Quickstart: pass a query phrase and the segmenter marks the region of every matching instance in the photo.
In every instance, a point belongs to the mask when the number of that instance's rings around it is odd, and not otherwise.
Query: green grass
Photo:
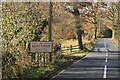
[[[76,43],[77,40],[72,41],[74,40],[63,40],[62,43],[65,44],[70,43],[75,41]]]
[[[61,67],[62,64],[68,60],[64,59],[57,59],[54,63],[53,65],[56,67]]]
[[[78,44],[77,40],[72,41],[74,40],[63,40],[62,43],[62,47],[70,47],[70,45],[74,46]]]
[[[79,60],[87,54],[88,53],[76,53],[74,54],[70,55],[72,56],[63,57],[65,58],[55,60],[54,63],[50,64],[49,63],[49,66],[44,67],[32,67],[28,69],[24,72],[25,73],[21,75],[21,77],[25,78],[23,77],[34,78],[45,77],[45,73],[46,74],[48,75],[50,71],[59,70],[66,68],[66,67],[71,65],[74,60]],[[52,67],[48,67],[50,66],[51,66]]]
[[[120,49],[120,42],[118,42],[118,46]]]
[[[19,77],[26,78],[36,78],[43,77],[41,76],[47,73],[45,72],[51,71],[55,68],[54,67],[53,65],[48,65],[50,66],[42,67],[33,67],[26,69],[23,73],[19,75]]]
[[[72,56],[77,56],[82,57],[86,55],[87,54],[89,53],[74,53],[76,54],[72,54]]]

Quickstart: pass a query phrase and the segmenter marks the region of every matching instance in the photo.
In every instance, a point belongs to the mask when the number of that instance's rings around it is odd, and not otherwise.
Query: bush
[[[55,61],[54,64],[55,67],[60,67],[65,61],[66,63],[66,59],[59,59]]]

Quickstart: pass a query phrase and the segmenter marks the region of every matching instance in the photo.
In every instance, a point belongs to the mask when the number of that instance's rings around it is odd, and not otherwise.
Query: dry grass
[[[114,39],[112,39],[115,45],[120,48],[120,45],[118,45],[118,40]]]
[[[77,56],[81,57],[86,55],[87,54],[89,53],[74,53],[76,54],[72,54],[72,56]]]
[[[71,45],[73,46],[78,45],[78,44],[77,40],[66,40],[62,42],[62,47],[67,47]]]
[[[78,40],[64,40],[62,43],[62,47],[67,47],[71,45],[73,46],[78,45]],[[88,39],[83,38],[83,44],[88,44],[93,40],[90,41],[86,40]]]

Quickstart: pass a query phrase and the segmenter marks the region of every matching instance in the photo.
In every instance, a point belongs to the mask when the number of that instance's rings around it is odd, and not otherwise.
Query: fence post
[[[72,45],[70,45],[70,54],[72,54]]]
[[[60,54],[62,54],[62,48],[60,44]]]
[[[78,54],[80,52],[79,45],[78,46]]]
[[[40,66],[40,53],[37,53],[37,62],[39,68]]]
[[[46,64],[46,62],[45,57],[46,59],[45,53],[43,53],[44,55],[43,54],[43,58],[44,68]]]

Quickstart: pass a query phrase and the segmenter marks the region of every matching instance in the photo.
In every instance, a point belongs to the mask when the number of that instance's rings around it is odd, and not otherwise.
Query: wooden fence
[[[71,45],[67,47],[62,47],[62,48],[61,52],[64,53],[69,53],[80,52],[79,47],[79,45],[76,45],[74,46]]]

